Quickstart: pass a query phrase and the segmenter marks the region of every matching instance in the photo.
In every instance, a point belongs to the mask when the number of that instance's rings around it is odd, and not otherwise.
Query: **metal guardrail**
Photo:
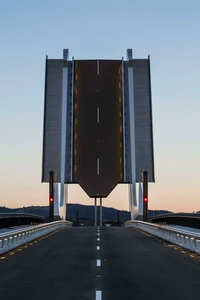
[[[192,233],[185,230],[175,229],[170,228],[166,226],[149,223],[141,221],[131,220],[126,222],[125,223],[125,227],[131,227],[138,228],[155,236],[159,237],[172,243],[178,245],[182,247],[198,254],[200,254],[200,234],[196,233]]]
[[[55,221],[57,222],[53,222],[40,225],[33,226],[23,229],[19,230],[15,230],[11,232],[7,233],[0,234],[0,255],[13,249],[21,245],[31,241],[41,236],[48,234],[48,233],[63,227],[70,227],[72,226],[72,222],[66,221]]]

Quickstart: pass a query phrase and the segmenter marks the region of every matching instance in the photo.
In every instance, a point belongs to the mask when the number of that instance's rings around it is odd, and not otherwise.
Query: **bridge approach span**
[[[76,227],[63,229],[55,233],[50,233],[44,237],[20,247],[0,257],[0,290],[1,300],[10,299],[35,299],[42,299],[55,300],[68,299],[72,300],[79,299],[97,299],[110,300],[135,299],[139,300],[148,299],[161,299],[165,300],[174,299],[198,299],[200,291],[199,279],[200,275],[200,261],[199,256],[151,235],[134,228],[101,227],[99,230],[93,227]]]

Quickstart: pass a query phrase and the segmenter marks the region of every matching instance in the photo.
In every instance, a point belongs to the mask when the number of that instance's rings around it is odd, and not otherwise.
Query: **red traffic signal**
[[[144,197],[144,202],[147,202],[148,200],[148,198],[146,197]]]
[[[54,200],[54,198],[52,197],[50,197],[50,202],[53,202]]]

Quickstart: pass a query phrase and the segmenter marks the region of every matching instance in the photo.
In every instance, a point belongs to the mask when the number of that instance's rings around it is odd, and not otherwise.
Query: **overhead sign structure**
[[[130,203],[133,219],[138,213],[138,205],[136,197],[136,182],[141,182],[141,174],[144,170],[148,171],[149,182],[154,182],[154,166],[153,141],[151,90],[150,69],[150,59],[132,59],[132,49],[127,50],[127,60],[74,60],[68,60],[68,49],[63,50],[63,59],[46,59],[44,118],[42,182],[49,182],[49,172],[53,171],[56,175],[57,181],[60,185],[59,208],[63,207],[63,216],[65,216],[65,185],[72,183],[78,183],[91,198],[106,198],[118,183],[130,183]]]

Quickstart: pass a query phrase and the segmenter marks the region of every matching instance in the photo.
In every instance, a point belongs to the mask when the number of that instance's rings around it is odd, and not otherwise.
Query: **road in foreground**
[[[25,299],[72,300],[90,299],[105,300],[127,300],[132,299],[136,300],[151,299],[175,300],[180,299],[198,299],[200,292],[200,257],[178,247],[130,228],[103,227],[99,231],[93,227],[77,227],[75,228],[67,228],[39,239],[35,242],[29,243],[4,255],[0,256],[0,300],[12,299],[17,300]]]

